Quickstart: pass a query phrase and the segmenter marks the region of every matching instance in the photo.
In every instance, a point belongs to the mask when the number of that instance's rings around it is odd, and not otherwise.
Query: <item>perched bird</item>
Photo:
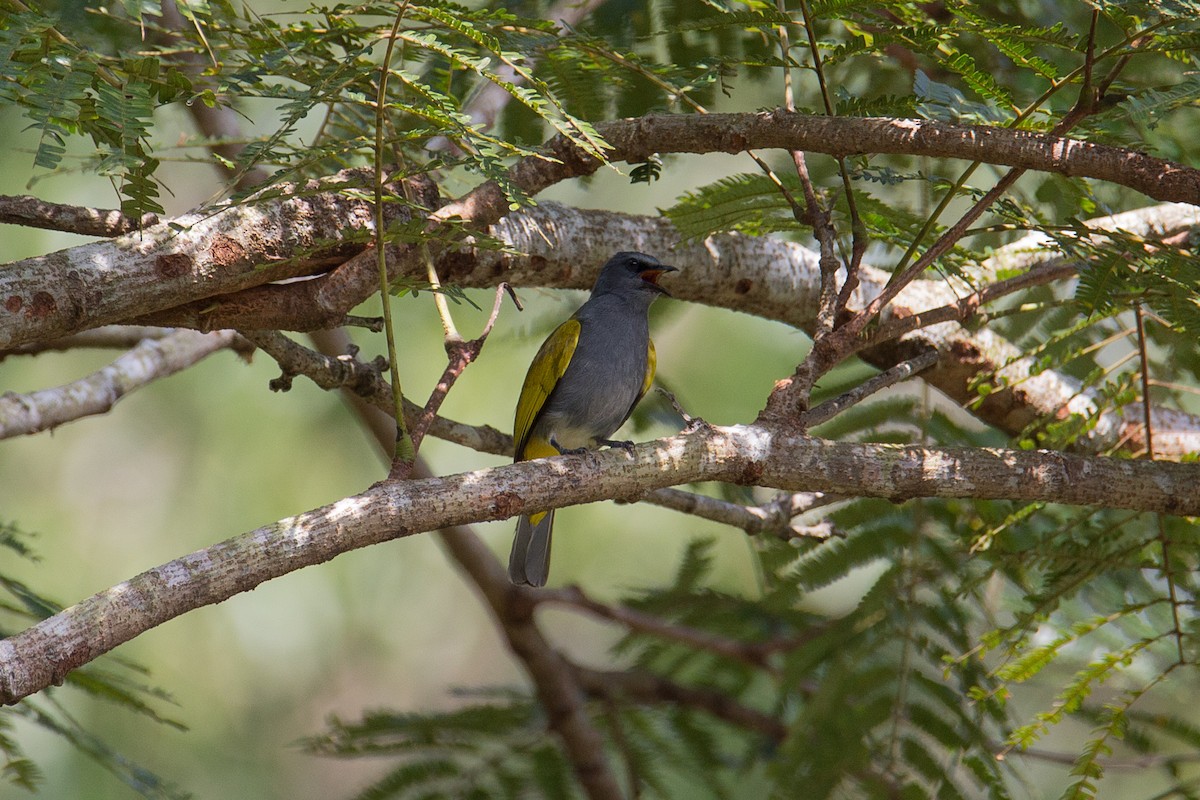
[[[676,270],[643,253],[618,252],[603,267],[588,299],[571,317],[552,332],[533,359],[522,388],[516,410],[514,426],[514,461],[521,461],[567,453],[576,453],[599,445],[633,447],[632,442],[611,441],[609,437],[626,421],[653,381],[656,364],[655,348],[649,336],[648,311],[655,298],[670,294],[657,284],[661,274]],[[554,510],[520,517],[509,561],[509,578],[516,584],[543,586],[548,576]]]

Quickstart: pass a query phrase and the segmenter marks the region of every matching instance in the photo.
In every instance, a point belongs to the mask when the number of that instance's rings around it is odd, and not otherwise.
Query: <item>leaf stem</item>
[[[384,186],[384,131],[386,124],[386,89],[391,60],[400,26],[409,3],[404,0],[398,11],[391,30],[380,70],[374,131],[375,136],[374,217],[376,260],[379,274],[380,288],[396,423],[396,439],[391,474],[396,477],[410,471],[415,459],[415,450],[404,416],[404,398],[400,380],[388,278],[383,198]]]

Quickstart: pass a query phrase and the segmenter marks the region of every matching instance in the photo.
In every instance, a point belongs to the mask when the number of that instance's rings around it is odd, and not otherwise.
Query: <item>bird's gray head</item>
[[[636,252],[623,251],[612,256],[602,269],[592,290],[593,295],[608,292],[623,293],[645,293],[651,301],[660,294],[670,296],[669,292],[657,283],[662,273],[676,271],[675,267],[664,264],[652,256]]]

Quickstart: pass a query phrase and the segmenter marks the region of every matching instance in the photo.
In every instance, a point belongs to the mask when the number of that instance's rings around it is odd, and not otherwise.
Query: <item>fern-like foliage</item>
[[[742,174],[727,177],[684,196],[672,207],[661,212],[669,218],[685,239],[702,238],[716,232],[737,231],[751,235],[762,235],[772,232],[792,230],[798,227],[791,206],[775,185],[765,174]],[[791,190],[799,191],[798,181],[793,178],[786,178]]]
[[[399,757],[400,764],[354,797],[358,800],[422,797],[512,797],[535,793],[548,798],[576,797],[566,760],[545,736],[545,721],[538,706],[529,699],[511,692],[492,692],[482,702],[441,714],[372,713],[353,723],[332,719],[325,734],[306,739],[302,744],[310,753],[337,758]]]
[[[138,795],[157,800],[177,800],[187,795],[157,775],[113,749],[99,736],[82,725],[59,704],[58,699],[62,690],[48,690],[35,697],[27,698],[15,706],[0,709],[0,780],[34,793],[44,778],[42,771],[26,754],[12,731],[14,720],[21,718],[62,738],[108,771]],[[183,730],[183,724],[161,714],[159,706],[172,702],[169,693],[145,683],[146,671],[135,663],[111,657],[73,672],[65,679],[67,685],[160,724]],[[45,598],[22,582],[0,573],[0,613],[4,620],[0,638],[60,611],[61,606]],[[26,559],[36,559],[29,536],[10,523],[0,523],[0,548],[10,556]]]
[[[96,148],[91,158],[97,172],[113,179],[120,193],[122,211],[136,219],[148,212],[163,212],[154,175],[159,163],[152,153],[150,134],[155,108],[188,97],[192,83],[176,67],[163,68],[157,58],[109,58],[62,35],[56,28],[57,20],[36,10],[22,10],[8,15],[0,28],[0,99],[22,109],[40,135],[34,158],[34,166],[52,171],[61,168],[71,137],[86,136]]]
[[[1195,653],[1196,587],[1191,566],[1195,560],[1193,526],[1179,520],[1138,515],[1040,509],[996,539],[992,550],[1026,594],[1011,623],[988,636],[987,647],[1004,656],[994,674],[1014,689],[1050,672],[1059,688],[1052,705],[1009,733],[1010,747],[1032,747],[1055,726],[1072,717],[1094,724],[1093,736],[1078,758],[1065,797],[1093,797],[1108,760],[1121,746],[1136,705],[1153,702],[1151,690],[1191,663]],[[1164,707],[1154,717],[1164,729],[1186,731],[1190,723]],[[1144,737],[1139,745],[1144,752],[1151,740]],[[1169,757],[1162,762],[1170,770]]]

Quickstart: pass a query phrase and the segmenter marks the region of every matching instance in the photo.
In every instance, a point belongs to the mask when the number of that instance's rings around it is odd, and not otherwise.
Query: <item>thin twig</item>
[[[373,402],[384,410],[390,409],[384,397],[391,394],[382,374],[388,365],[381,355],[369,364],[357,359],[357,348],[353,347],[349,352],[333,357],[323,355],[304,347],[278,331],[240,331],[243,337],[275,360],[282,370],[281,376],[271,381],[272,391],[289,391],[293,376],[304,375],[324,390],[345,389]]]
[[[800,419],[800,424],[807,429],[823,423],[829,420],[870,396],[886,388],[915,375],[937,363],[940,354],[935,350],[927,350],[919,355],[872,377],[858,386],[805,412]]]
[[[452,327],[447,331],[446,346],[449,358],[448,364],[430,396],[423,410],[411,430],[411,439],[414,450],[419,449],[421,442],[450,390],[467,366],[477,358],[498,317],[505,294],[509,295],[520,310],[520,305],[510,285],[502,281],[496,289],[492,311],[479,337],[470,341],[462,341]]]
[[[691,648],[705,651],[761,669],[771,674],[778,674],[778,668],[769,661],[773,653],[790,651],[803,646],[824,632],[825,626],[816,623],[808,630],[800,634],[757,642],[741,641],[663,619],[657,616],[623,606],[604,604],[589,597],[578,587],[572,586],[559,589],[541,589],[531,597],[537,603],[559,603],[583,610],[597,617],[617,622],[632,630],[677,642]]]
[[[426,263],[427,276],[436,309],[443,328],[445,347],[449,351],[453,346],[462,343],[462,338],[457,329],[453,320],[445,294],[442,290],[442,285],[434,261],[429,255],[427,246],[422,246],[422,254]],[[497,299],[497,309],[499,300],[499,293]]]
[[[400,381],[398,359],[392,315],[386,252],[385,220],[383,198],[385,180],[384,169],[384,133],[387,117],[387,86],[391,60],[401,23],[408,6],[408,0],[404,0],[397,11],[387,43],[380,70],[376,105],[374,162],[375,172],[373,184],[376,261],[391,375],[391,384],[397,431],[390,478],[402,478],[411,473],[416,453],[404,416],[404,396]]]
[[[951,303],[887,322],[860,340],[847,355],[897,339],[910,332],[936,324],[952,321],[963,323],[979,315],[983,306],[1017,292],[1075,275],[1079,270],[1078,263],[1065,259],[1060,259],[1021,273],[1015,276],[984,287]],[[995,317],[984,312],[984,321]]]
[[[600,671],[576,666],[574,671],[578,681],[588,693],[601,697],[625,698],[648,704],[672,703],[702,710],[719,719],[746,730],[764,735],[776,743],[782,742],[789,734],[787,726],[776,717],[751,708],[731,698],[728,693],[711,689],[685,686],[657,675],[642,671]]]
[[[628,784],[628,797],[632,800],[638,800],[641,796],[641,788],[643,781],[640,774],[639,761],[635,754],[628,737],[625,733],[624,725],[621,718],[620,707],[616,697],[610,694],[603,697],[603,706],[615,748],[620,754],[625,765]],[[585,685],[583,690],[588,691]]]
[[[778,382],[760,418],[784,421],[797,409],[804,409],[812,386],[819,377],[849,355],[862,348],[860,337],[868,324],[909,284],[956,244],[972,226],[1026,171],[1026,167],[1013,167],[981,198],[977,201],[914,263],[906,268],[897,270],[882,291],[864,308],[833,333],[819,340],[814,338],[814,347],[792,377]],[[1097,100],[1102,97],[1129,61],[1123,56],[1093,91],[1091,71],[1096,59],[1094,51],[1095,21],[1093,16],[1093,27],[1086,46],[1083,82],[1084,86],[1076,105],[1052,130],[1051,135],[1062,136],[1098,107]],[[933,212],[940,215],[941,206]]]
[[[1200,752],[1193,751],[1174,754],[1160,753],[1145,754],[1126,759],[1100,760],[1105,770],[1142,770],[1165,767],[1170,768],[1178,765],[1193,764],[1200,760]],[[1079,753],[1046,750],[1037,748],[1023,748],[1010,751],[1010,755],[1065,765],[1075,765],[1079,759]],[[998,751],[1006,748],[1006,743],[994,742],[987,746],[989,750]]]
[[[1148,459],[1154,460],[1154,448],[1150,409],[1150,373],[1143,314],[1141,303],[1136,303],[1134,307],[1135,325],[1138,354],[1140,362],[1140,377],[1142,386],[1146,455]]]
[[[785,540],[804,538],[823,540],[840,535],[828,524],[800,525],[792,521],[798,516],[812,510],[845,499],[837,495],[807,492],[797,493],[781,493],[771,501],[757,506],[746,506],[675,488],[658,489],[642,497],[639,501],[732,526],[752,536],[766,534]]]
[[[667,621],[657,616],[626,607],[604,604],[589,597],[578,587],[571,586],[559,589],[541,589],[535,599],[540,603],[548,602],[564,604],[587,612],[597,617],[617,622],[631,630],[652,635],[682,644],[693,649],[702,650],[776,674],[779,669],[769,663],[768,653],[750,643],[725,637],[703,630]]]
[[[832,331],[836,321],[838,293],[836,279],[839,263],[836,253],[836,234],[829,214],[821,205],[809,173],[804,153],[793,148],[789,153],[792,158],[805,200],[803,211],[792,201],[793,214],[799,223],[810,225],[819,246],[820,257],[821,287],[814,341],[820,340]],[[785,93],[785,107],[790,113],[795,111],[790,68],[790,42],[787,26],[782,24],[779,28],[781,55],[784,71]],[[819,83],[824,87],[819,55],[806,4],[802,2],[806,30]],[[826,94],[826,112],[833,117],[832,107]],[[786,10],[783,0],[777,0],[777,6],[782,13]]]
[[[985,195],[978,200],[911,266],[893,275],[883,292],[870,303],[859,315],[867,318],[859,324],[859,329],[872,318],[906,286],[939,258],[951,249],[966,233],[974,222],[994,204],[1027,170],[1013,167]],[[1102,92],[1114,81],[1126,62],[1121,59],[1097,90],[1093,89],[1093,72],[1095,61],[1095,44],[1096,28],[1099,12],[1093,10],[1090,30],[1085,49],[1081,91],[1074,107],[1054,127],[1051,132],[1054,136],[1063,136],[1096,108],[1097,91]]]
[[[126,350],[136,346],[145,340],[162,339],[174,333],[176,329],[151,326],[113,325],[102,327],[60,338],[46,341],[30,343],[7,350],[0,350],[0,361],[12,356],[26,355],[31,356],[46,352],[63,352],[79,349],[119,349]]]
[[[937,221],[957,196],[961,189],[983,162],[974,160],[959,176],[954,183],[943,195],[942,199],[929,215],[896,265],[893,271],[893,280],[906,271],[906,267],[915,255],[920,244],[933,229]],[[1078,77],[1082,76],[1084,84],[1090,84],[1091,79],[1090,72],[1095,62],[1094,47],[1095,26],[1097,18],[1094,12],[1092,19],[1089,44],[1085,51],[1085,62],[1057,81],[1053,81],[1050,87],[1040,96],[1024,108],[1020,110],[1009,124],[1008,128],[1016,128],[1031,116],[1064,87],[1068,85]],[[1107,50],[1100,57],[1107,57],[1117,50],[1126,46],[1129,41],[1123,41]],[[1076,109],[1079,104],[1077,98]]]
[[[1150,384],[1150,367],[1142,306],[1138,302],[1134,307],[1137,338],[1137,346],[1140,363],[1140,375],[1143,399],[1142,403],[1146,450],[1145,456],[1149,461],[1155,458],[1151,409]],[[1156,520],[1158,531],[1157,538],[1160,544],[1163,564],[1162,571],[1167,585],[1173,620],[1173,631],[1177,646],[1178,664],[1186,663],[1184,644],[1184,634],[1179,611],[1176,583],[1172,567],[1171,546],[1162,515],[1158,513]]]
[[[382,373],[386,365],[381,357],[372,363],[359,361],[347,336],[333,332],[323,332],[321,337],[329,353],[319,353],[303,346],[276,331],[245,331],[241,334],[279,363],[282,375],[271,382],[273,390],[286,391],[293,376],[303,375],[325,390],[343,390],[351,396],[361,399],[366,406],[387,416],[390,430],[386,447],[389,453],[393,452],[395,429],[391,389]],[[500,455],[510,455],[512,450],[511,437],[489,426],[473,426],[438,416],[430,423],[426,433],[477,451]],[[405,398],[404,413],[410,424],[414,424],[422,412],[421,408]]]
[[[846,260],[847,278],[840,291],[836,303],[838,313],[845,309],[858,282],[857,272],[868,243],[866,228],[859,214],[845,159],[840,155],[835,157],[842,182],[852,229],[852,247],[850,257]],[[800,8],[804,21],[804,25],[814,69],[826,114],[832,117],[837,113],[825,74],[823,61],[815,31],[814,21],[807,0],[800,0]],[[786,11],[785,0],[776,0],[780,11]]]

